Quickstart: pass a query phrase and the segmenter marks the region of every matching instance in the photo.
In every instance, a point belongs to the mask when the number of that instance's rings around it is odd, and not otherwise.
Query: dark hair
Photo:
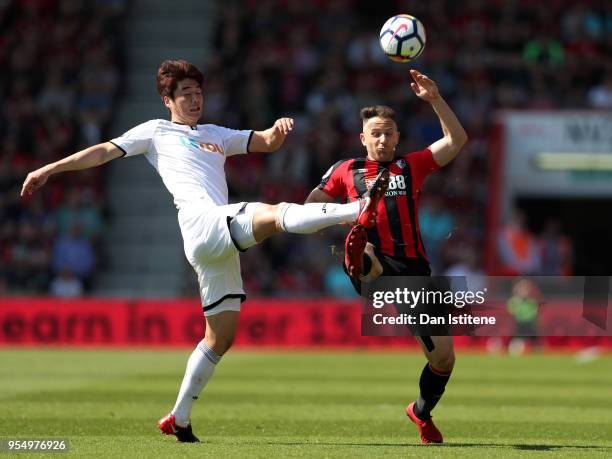
[[[364,123],[368,120],[373,117],[378,117],[390,119],[396,122],[396,116],[395,111],[391,108],[387,106],[381,105],[376,105],[362,108],[360,112],[361,119]]]
[[[157,90],[160,97],[167,96],[174,100],[173,94],[177,87],[179,81],[186,79],[193,79],[202,87],[204,78],[203,75],[196,66],[184,60],[165,60],[159,66],[157,74]]]

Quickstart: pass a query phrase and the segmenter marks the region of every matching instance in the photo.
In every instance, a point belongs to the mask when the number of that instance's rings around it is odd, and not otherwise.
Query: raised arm
[[[414,81],[411,86],[416,95],[420,98],[430,103],[440,121],[444,136],[440,139],[433,143],[430,147],[434,159],[439,166],[443,166],[450,162],[458,153],[468,140],[467,134],[454,113],[441,96],[434,81],[433,81],[413,68],[410,72]]]
[[[23,184],[21,192],[21,196],[32,193],[43,186],[51,175],[61,172],[79,170],[95,167],[114,159],[120,157],[125,153],[111,142],[106,142],[89,147],[70,156],[64,158],[56,162],[48,164],[28,174]]]
[[[281,118],[275,121],[272,127],[263,131],[254,131],[249,143],[248,148],[248,152],[263,152],[267,153],[276,151],[282,146],[288,133],[293,129],[293,124],[294,120],[291,118]]]

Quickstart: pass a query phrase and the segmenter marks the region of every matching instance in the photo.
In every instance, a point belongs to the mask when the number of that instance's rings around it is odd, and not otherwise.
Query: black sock
[[[420,393],[416,401],[414,408],[414,412],[419,419],[423,420],[427,420],[431,417],[430,413],[436,405],[444,393],[445,387],[450,377],[451,372],[445,373],[435,369],[428,363],[423,370],[419,381]]]

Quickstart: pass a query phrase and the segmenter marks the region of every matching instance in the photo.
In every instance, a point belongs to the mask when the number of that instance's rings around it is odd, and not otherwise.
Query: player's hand
[[[426,101],[432,101],[440,97],[439,91],[435,82],[419,72],[415,69],[411,69],[410,74],[414,81],[410,84],[412,89],[418,97]]]
[[[277,120],[276,120],[274,124],[274,128],[281,133],[286,136],[291,130],[292,132],[294,122],[293,118],[281,118]]]
[[[29,173],[24,182],[22,187],[21,194],[22,197],[26,195],[26,194],[31,195],[35,191],[43,186],[46,182],[51,174],[45,167],[43,167]]]

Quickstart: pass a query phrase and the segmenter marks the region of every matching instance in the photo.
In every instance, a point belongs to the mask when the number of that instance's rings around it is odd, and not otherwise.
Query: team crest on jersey
[[[396,165],[400,168],[403,169],[406,165],[406,163],[404,159],[400,159],[396,161]]]
[[[186,137],[179,137],[182,144],[188,147],[194,147],[206,152],[208,152],[224,154],[224,148],[220,145],[213,143],[208,143],[196,141],[195,139]]]

